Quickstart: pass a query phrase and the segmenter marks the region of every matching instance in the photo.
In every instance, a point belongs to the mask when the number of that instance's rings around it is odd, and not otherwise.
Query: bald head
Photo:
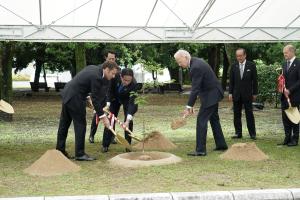
[[[174,55],[174,57],[178,65],[183,68],[187,68],[189,65],[191,58],[190,53],[188,51],[180,49],[180,50],[177,51]]]
[[[290,45],[286,45],[283,49],[284,58],[287,60],[290,60],[295,56],[296,50],[294,46],[289,44]]]

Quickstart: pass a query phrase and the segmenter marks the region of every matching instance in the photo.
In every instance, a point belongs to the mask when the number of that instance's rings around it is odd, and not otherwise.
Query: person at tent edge
[[[282,64],[282,75],[284,76],[285,84],[284,82],[283,92],[281,96],[282,121],[283,123],[285,135],[283,142],[277,145],[286,145],[290,147],[298,145],[299,139],[299,123],[295,124],[290,121],[285,112],[285,111],[289,106],[287,99],[289,96],[292,107],[299,107],[300,103],[300,60],[295,56],[296,50],[293,45],[286,45],[283,49],[283,54],[286,61]]]
[[[86,123],[86,97],[88,96],[88,92],[92,94],[92,102],[94,107],[104,126],[109,127],[110,125],[109,121],[103,111],[103,107],[105,106],[106,102],[106,96],[110,80],[115,77],[116,72],[117,73],[118,66],[115,62],[107,61],[103,63],[102,68],[98,66],[91,65],[84,68],[69,82],[67,84],[61,93],[62,99],[62,108],[58,130],[57,137],[57,142],[56,149],[62,152],[66,157],[70,158],[70,157],[66,150],[66,141],[68,133],[68,130],[72,121],[73,121],[75,134],[75,160],[84,161],[89,161],[96,160],[85,153],[85,145]]]
[[[193,107],[198,95],[199,95],[201,101],[201,105],[200,110],[198,114],[197,120],[196,137],[196,148],[195,152],[189,153],[186,155],[191,156],[206,156],[207,123],[209,119],[211,125],[214,138],[215,139],[216,147],[214,150],[219,151],[225,151],[228,147],[225,140],[220,123],[218,112],[218,102],[223,99],[223,90],[220,83],[211,67],[203,60],[199,58],[191,57],[188,51],[182,50],[178,50],[174,55],[175,60],[180,67],[188,69],[192,82],[192,88],[186,108],[184,111],[184,115],[187,116],[193,114]]]

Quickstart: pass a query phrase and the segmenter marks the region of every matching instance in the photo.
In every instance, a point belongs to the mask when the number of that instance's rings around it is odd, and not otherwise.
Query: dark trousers
[[[110,144],[113,136],[113,134],[108,128],[104,128],[102,144],[103,147],[109,147]],[[117,101],[112,101],[110,107],[110,112],[111,112],[117,117],[121,106],[122,104],[121,104]],[[124,122],[125,122],[127,114],[128,114],[128,104],[123,104],[124,117]],[[126,131],[124,131],[124,135],[126,140],[127,140],[130,145],[131,143],[131,137],[130,137],[128,132]],[[133,129],[133,123],[134,122],[130,121],[128,129],[132,131]],[[113,129],[115,130],[115,125],[114,123]],[[115,123],[119,123],[117,122],[115,121]]]
[[[252,101],[244,101],[240,99],[241,100],[235,101],[233,101],[234,119],[235,134],[241,136],[242,136],[242,119],[241,121],[242,113],[242,106],[244,105],[248,132],[250,136],[256,136],[255,120],[254,117],[253,112]]]
[[[90,132],[90,136],[94,137],[97,131],[98,125],[97,123],[96,125],[96,119],[97,115],[98,114],[94,113],[91,125]]]
[[[286,144],[290,142],[295,141],[297,144],[299,140],[299,124],[295,124],[290,121],[285,112],[283,108],[282,110],[282,119],[285,133],[285,137],[284,142]]]
[[[211,126],[215,143],[217,148],[223,148],[227,147],[227,146],[222,130],[218,113],[218,104],[213,105],[207,108],[203,108],[202,105],[198,114],[197,120],[196,141],[196,151],[199,152],[206,152],[206,148],[207,130],[207,124],[209,119]]]
[[[81,156],[85,154],[85,145],[86,123],[86,117],[85,102],[80,99],[73,97],[68,103],[64,104],[62,104],[62,108],[59,125],[57,136],[57,142],[56,149],[61,151],[64,152],[66,147],[66,141],[68,134],[68,130],[73,119],[74,130],[75,132],[75,156]]]

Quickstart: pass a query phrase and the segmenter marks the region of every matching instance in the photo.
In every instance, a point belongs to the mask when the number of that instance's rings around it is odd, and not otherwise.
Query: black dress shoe
[[[94,136],[89,136],[89,143],[94,143]]]
[[[74,157],[69,155],[67,151],[61,151],[61,152],[66,158],[70,159],[74,159]]]
[[[127,148],[125,148],[126,153],[127,152],[131,152],[131,149]]]
[[[229,148],[227,147],[217,147],[212,150],[214,151],[225,151]]]
[[[297,146],[299,144],[295,141],[292,141],[288,143],[287,146],[292,147],[293,146]]]
[[[242,137],[242,135],[235,135],[230,138],[234,139],[241,139]]]
[[[102,147],[102,151],[101,149],[102,153],[107,153],[108,151],[108,147]]]
[[[251,136],[249,137],[253,140],[256,140],[257,139],[256,136]]]
[[[187,153],[188,156],[206,156],[206,152],[190,152],[192,153]]]
[[[90,155],[85,154],[81,156],[77,156],[76,155],[75,160],[80,161],[90,161],[97,160],[95,158],[88,156]]]

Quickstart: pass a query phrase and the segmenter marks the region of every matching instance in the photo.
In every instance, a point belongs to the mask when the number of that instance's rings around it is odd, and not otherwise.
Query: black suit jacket
[[[98,66],[90,65],[81,70],[70,82],[68,82],[61,93],[62,99],[64,104],[67,104],[71,98],[76,98],[78,109],[82,111],[82,106],[85,110],[86,98],[90,92],[91,93],[92,101],[96,112],[99,116],[103,115],[103,108],[105,105],[105,101],[109,83],[108,79],[103,78],[103,70]]]
[[[284,78],[285,76],[285,86],[290,92],[290,99],[292,106],[299,106],[300,104],[300,61],[297,57],[290,66],[289,70],[287,72],[287,64],[285,63],[283,63],[282,67]],[[284,109],[287,108],[288,108],[288,106],[286,98],[285,98],[283,94],[281,98]]]
[[[213,105],[217,103],[223,99],[223,90],[220,83],[211,67],[203,60],[199,58],[196,58],[192,57],[190,63],[190,76],[192,80],[192,88],[187,105],[193,107],[198,96],[200,97],[201,105],[202,107],[206,108]]]
[[[135,104],[135,97],[133,96],[131,96],[131,92],[137,92],[138,86],[135,79],[133,78],[132,82],[127,86],[120,87],[121,85],[122,84],[120,75],[116,75],[116,76],[111,82],[110,90],[109,95],[109,100],[110,102],[115,101],[117,101],[124,106],[127,107],[127,114],[133,115],[137,112],[138,108],[138,106],[139,105]]]
[[[241,97],[243,102],[244,101],[252,101],[253,97],[253,95],[257,95],[259,93],[258,92],[257,72],[255,63],[246,60],[246,62],[244,68],[243,78],[241,80],[240,73],[239,63],[237,62],[232,65],[230,75],[229,90],[229,94],[232,94],[233,100],[236,101],[240,100]]]

